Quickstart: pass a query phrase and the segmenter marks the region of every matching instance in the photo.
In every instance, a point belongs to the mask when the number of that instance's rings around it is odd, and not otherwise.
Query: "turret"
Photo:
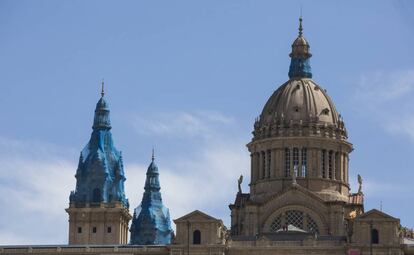
[[[154,161],[154,153],[153,151],[152,160],[147,170],[143,197],[140,205],[135,209],[131,227],[131,244],[146,245],[150,245],[169,244],[171,241],[172,232],[169,211],[163,204],[160,191],[159,173],[158,168]]]
[[[114,145],[111,132],[110,113],[109,106],[104,97],[103,82],[102,87],[101,97],[96,105],[91,137],[88,143],[80,153],[78,167],[76,173],[76,189],[70,193],[70,206],[67,210],[70,215],[70,231],[69,244],[87,244],[92,243],[96,244],[121,243],[127,243],[128,222],[131,217],[128,212],[129,204],[128,200],[125,195],[124,187],[125,177],[121,152],[116,149]],[[103,213],[106,211],[119,215],[123,224],[109,223],[110,218],[100,217],[98,213]],[[79,208],[91,208],[87,210],[90,217],[78,219],[73,217],[78,213],[80,213]],[[84,231],[93,233],[88,236]],[[118,231],[122,234],[113,234]],[[99,219],[92,219],[96,216]],[[84,210],[82,215],[86,215]],[[101,235],[105,233],[108,235]]]

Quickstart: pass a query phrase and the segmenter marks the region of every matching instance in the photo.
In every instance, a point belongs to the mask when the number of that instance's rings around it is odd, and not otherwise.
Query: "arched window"
[[[193,244],[201,244],[201,232],[199,230],[195,230],[193,233]]]
[[[269,231],[274,233],[279,231],[283,229],[285,232],[284,226],[292,225],[298,228],[306,231],[310,233],[319,233],[319,228],[315,220],[308,214],[299,210],[288,210],[274,218],[269,227]]]
[[[371,242],[374,244],[378,244],[379,242],[379,234],[377,229],[372,229],[371,232]]]
[[[92,203],[93,202],[101,202],[101,192],[99,188],[95,188],[93,191]]]

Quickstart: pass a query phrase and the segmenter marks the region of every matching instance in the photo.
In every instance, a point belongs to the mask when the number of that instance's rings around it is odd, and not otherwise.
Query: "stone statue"
[[[363,180],[361,176],[358,174],[358,182],[359,184],[358,193],[362,193],[362,184]]]
[[[243,175],[240,175],[240,176],[238,180],[238,191],[241,195],[242,192],[241,185],[243,181]]]

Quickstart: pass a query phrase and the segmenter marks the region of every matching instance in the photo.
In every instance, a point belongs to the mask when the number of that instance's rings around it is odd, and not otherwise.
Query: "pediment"
[[[292,202],[300,202],[302,201],[306,203],[319,204],[324,207],[324,200],[319,197],[318,195],[311,191],[298,185],[292,185],[291,187],[284,191],[278,193],[272,196],[267,200],[265,204],[270,203],[275,200],[287,200]]]
[[[205,213],[198,210],[196,210],[179,218],[173,221],[176,223],[178,222],[189,221],[212,221],[217,222],[217,221],[221,222],[221,220],[213,217]]]
[[[383,212],[376,209],[373,209],[369,211],[358,216],[357,219],[358,220],[363,220],[380,219],[384,219],[389,220],[398,221],[398,219],[391,216]]]

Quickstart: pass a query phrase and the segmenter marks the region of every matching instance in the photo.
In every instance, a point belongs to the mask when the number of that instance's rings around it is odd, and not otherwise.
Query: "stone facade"
[[[66,210],[69,215],[69,244],[127,244],[128,240],[128,224],[131,218],[131,216],[126,208],[125,208],[119,203],[108,204],[104,203],[101,203],[96,205],[87,205],[80,207],[76,207],[76,205],[72,205]]]

